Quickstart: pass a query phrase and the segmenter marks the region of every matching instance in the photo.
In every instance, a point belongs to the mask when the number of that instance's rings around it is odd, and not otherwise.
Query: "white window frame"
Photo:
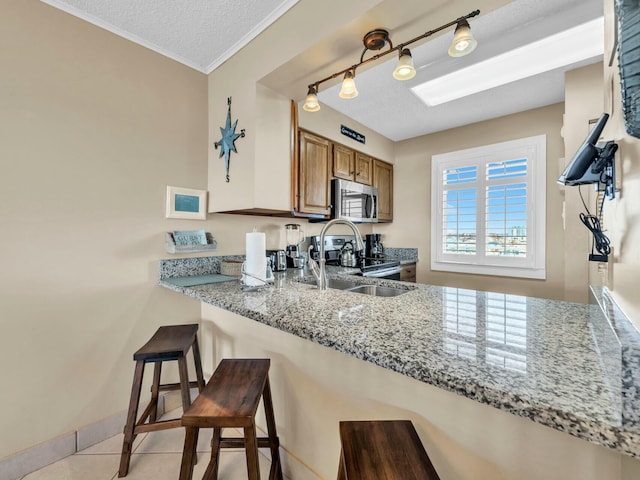
[[[432,156],[431,181],[432,185],[431,206],[431,270],[441,271],[539,279],[546,279],[545,259],[546,199],[546,135],[540,135]],[[527,176],[515,178],[506,183],[527,183],[527,254],[525,258],[517,257],[487,256],[485,250],[486,165],[491,162],[498,162],[527,157]],[[443,183],[443,176],[445,169],[476,165],[478,174],[475,185],[477,193],[476,210],[476,254],[459,254],[445,253],[443,242],[443,194],[445,190]],[[460,184],[460,188],[469,188],[470,184]]]

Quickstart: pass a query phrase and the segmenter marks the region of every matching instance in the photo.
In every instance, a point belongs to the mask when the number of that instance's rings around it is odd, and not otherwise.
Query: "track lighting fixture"
[[[361,55],[359,63],[309,85],[306,99],[303,107],[304,111],[314,112],[320,110],[320,106],[317,96],[319,85],[344,74],[344,76],[339,96],[346,99],[355,98],[358,94],[355,83],[356,69],[362,65],[376,60],[394,51],[398,51],[398,63],[393,73],[394,78],[402,81],[412,79],[416,74],[411,53],[407,46],[452,26],[456,25],[453,41],[448,51],[449,55],[453,57],[459,57],[471,53],[478,44],[471,34],[468,19],[479,15],[480,11],[476,10],[466,15],[394,47],[387,31],[383,29],[376,29],[369,32],[363,37],[364,49]],[[380,50],[389,44],[389,49],[364,60],[364,56],[368,50]]]

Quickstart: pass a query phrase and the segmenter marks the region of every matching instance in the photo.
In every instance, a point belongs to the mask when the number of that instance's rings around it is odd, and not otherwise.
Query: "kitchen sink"
[[[354,287],[358,287],[358,284],[347,280],[332,278],[327,278],[327,287],[329,288],[341,290],[348,290]],[[317,283],[315,279],[311,279],[310,280],[306,280],[302,283],[313,285],[316,285]]]
[[[367,295],[383,297],[393,297],[410,291],[411,290],[374,285],[362,285],[346,280],[333,278],[329,278],[327,281],[327,288],[342,290]],[[315,285],[316,281],[313,279],[306,280],[302,283]]]
[[[375,285],[359,285],[359,286],[347,289],[347,291],[375,296],[384,297],[392,297],[403,294],[409,292],[409,290],[395,288]]]

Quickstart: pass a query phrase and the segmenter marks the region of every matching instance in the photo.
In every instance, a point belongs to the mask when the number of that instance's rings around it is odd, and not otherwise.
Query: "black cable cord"
[[[591,214],[584,200],[581,190],[579,185],[579,194],[587,214],[581,212],[579,216],[582,222],[589,230],[593,234],[592,245],[592,254],[594,247],[601,255],[609,255],[611,250],[610,247],[610,240],[602,231],[600,222],[597,216],[591,215]],[[603,197],[603,201],[600,208],[600,212],[601,214],[604,202],[604,195]]]

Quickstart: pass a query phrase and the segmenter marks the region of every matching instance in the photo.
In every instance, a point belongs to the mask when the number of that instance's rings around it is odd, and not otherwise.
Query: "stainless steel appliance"
[[[340,265],[346,267],[355,267],[358,261],[356,252],[354,250],[353,244],[349,241],[344,244],[345,245],[341,248],[339,256],[340,261]]]
[[[385,258],[373,258],[364,256],[366,249],[361,252],[356,252],[357,256],[357,261],[355,266],[360,269],[360,274],[364,276],[382,278],[396,280],[400,280],[400,273],[402,269],[398,260],[389,260]],[[354,242],[356,238],[352,235],[326,235],[324,239],[325,247],[325,257],[327,265],[340,265],[340,252],[348,242]],[[320,236],[313,236],[309,238],[310,245],[314,248],[311,251],[312,258],[318,261]]]
[[[332,179],[332,203],[331,218],[340,218],[349,220],[354,223],[378,223],[378,188],[342,179]]]
[[[286,258],[287,266],[293,268],[303,268],[305,264],[305,257],[300,254],[299,244],[304,240],[304,233],[299,224],[285,224],[286,250]]]
[[[271,267],[273,271],[282,271],[286,270],[287,266],[287,259],[286,254],[284,250],[268,250],[267,255],[270,260]]]
[[[365,256],[371,258],[384,258],[384,250],[383,245],[381,241],[381,234],[366,234],[366,245]]]

